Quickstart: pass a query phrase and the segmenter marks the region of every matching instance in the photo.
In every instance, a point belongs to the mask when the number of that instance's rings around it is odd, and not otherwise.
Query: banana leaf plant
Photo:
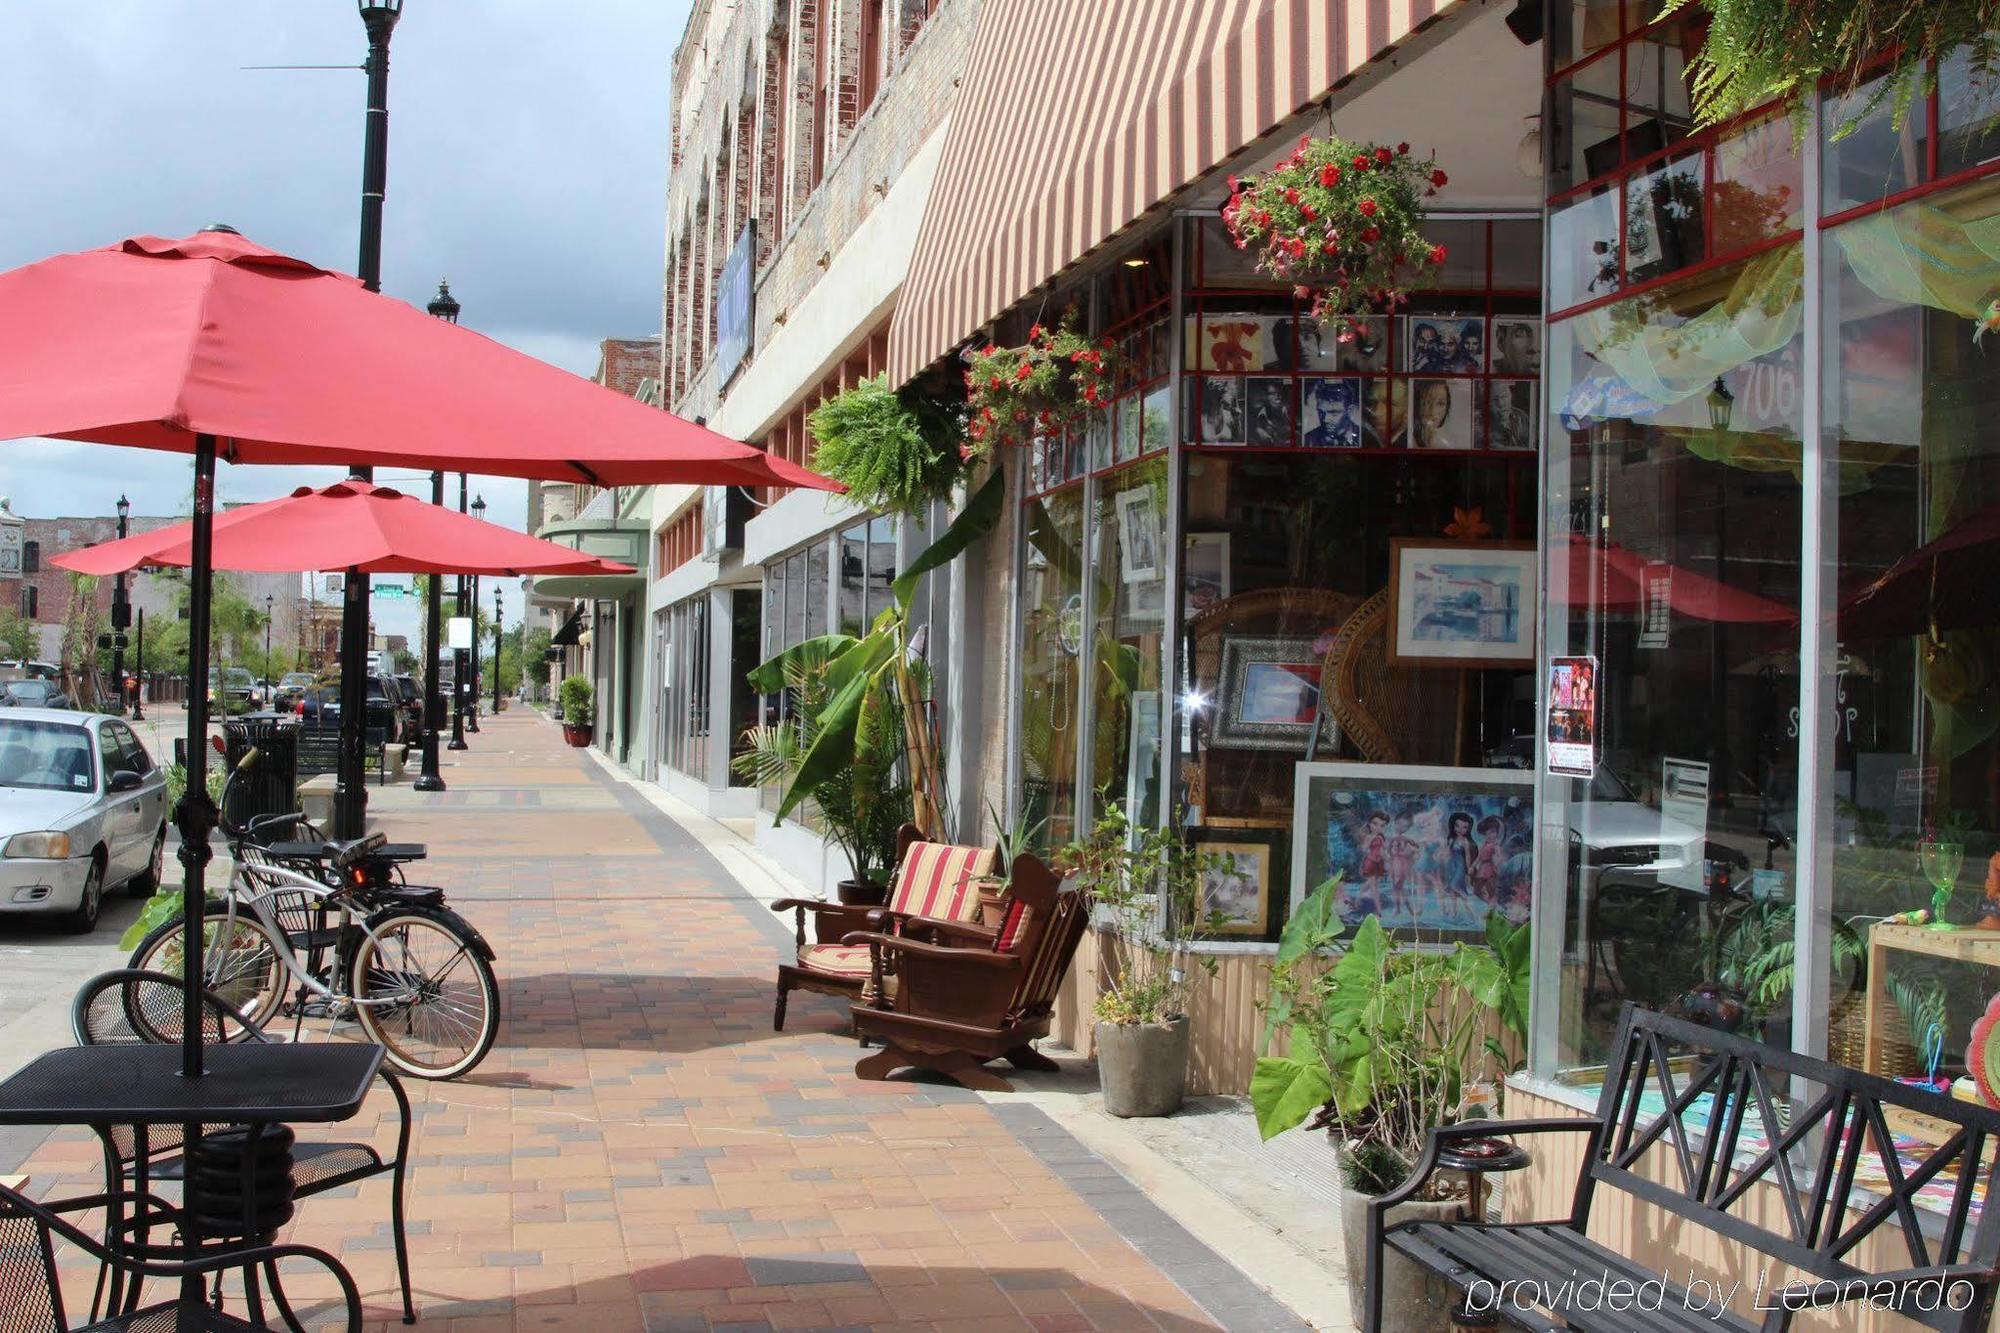
[[[782,691],[801,663],[813,663],[827,694],[808,727],[809,741],[781,795],[776,818],[783,819],[819,786],[852,767],[867,723],[877,710],[896,705],[902,712],[906,774],[912,797],[912,821],[929,836],[941,829],[942,779],[938,743],[929,721],[930,676],[919,644],[914,644],[910,612],[921,577],[949,563],[996,527],[1005,501],[1004,472],[996,467],[953,522],[892,584],[893,600],[877,617],[864,637],[833,633],[805,641],[760,664],[747,678],[754,689],[767,694]]]

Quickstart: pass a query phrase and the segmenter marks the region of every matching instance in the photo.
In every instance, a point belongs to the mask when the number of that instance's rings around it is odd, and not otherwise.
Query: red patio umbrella
[[[364,573],[521,574],[617,574],[634,572],[631,566],[606,560],[420,500],[394,489],[351,478],[324,488],[301,487],[285,497],[233,509],[213,518],[212,569],[259,572],[353,569]],[[192,563],[192,521],[107,542],[52,558],[52,564],[83,574],[110,575],[144,567],[180,567]]]
[[[833,488],[827,479],[362,287],[358,280],[266,249],[232,232],[204,232],[178,240],[137,236],[112,247],[58,256],[0,275],[0,438],[47,436],[192,452],[197,434],[215,436],[227,462],[404,467],[616,485],[671,483]]]
[[[1839,609],[1839,637],[1844,641],[1899,637],[2000,623],[2000,602],[1996,602],[1993,560],[2000,551],[2000,503],[1982,508],[1935,539],[1909,553],[1850,597]]]
[[[832,487],[820,477],[368,291],[355,279],[257,246],[227,227],[176,240],[142,237],[0,273],[0,440],[39,435],[194,453],[195,477],[190,533],[189,676],[196,677],[207,657],[216,459],[279,464],[390,465],[614,485],[668,483]],[[201,1013],[201,902],[215,812],[205,793],[206,695],[189,691],[188,786],[175,814],[182,836],[186,1014]],[[344,709],[341,780],[351,786],[359,776],[361,709]],[[200,1075],[203,1023],[183,1022],[183,1073]],[[344,695],[356,694],[362,663],[343,661]]]
[[[1691,570],[1654,561],[1615,543],[1591,543],[1586,538],[1571,536],[1567,604],[1613,614],[1641,614],[1645,606],[1645,578],[1650,569],[1663,568],[1670,574],[1666,588],[1667,605],[1676,616],[1715,623],[1770,624],[1796,622],[1797,612],[1780,604]]]

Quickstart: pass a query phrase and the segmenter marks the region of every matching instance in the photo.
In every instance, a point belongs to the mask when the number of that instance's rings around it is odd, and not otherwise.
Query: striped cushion
[[[807,944],[799,949],[798,960],[800,965],[816,971],[843,976],[868,977],[872,971],[869,947],[865,945]]]
[[[996,952],[1012,952],[1026,929],[1032,910],[1024,900],[1015,898],[1009,900],[1007,910],[994,944]]]
[[[978,897],[973,881],[990,873],[993,861],[993,850],[946,844],[920,842],[910,845],[900,870],[889,907],[897,913],[963,922],[973,920],[978,911]]]

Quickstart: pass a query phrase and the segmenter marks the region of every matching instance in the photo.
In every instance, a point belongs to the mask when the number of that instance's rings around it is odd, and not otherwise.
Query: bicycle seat
[[[343,841],[331,840],[325,844],[324,855],[338,868],[347,868],[381,849],[387,842],[386,835],[376,832],[357,839]]]

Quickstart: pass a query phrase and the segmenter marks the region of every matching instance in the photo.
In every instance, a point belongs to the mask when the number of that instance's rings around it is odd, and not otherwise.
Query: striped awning
[[[1302,110],[1460,0],[985,0],[971,55],[890,335],[889,369],[895,383],[913,376],[974,331],[1182,189]]]

